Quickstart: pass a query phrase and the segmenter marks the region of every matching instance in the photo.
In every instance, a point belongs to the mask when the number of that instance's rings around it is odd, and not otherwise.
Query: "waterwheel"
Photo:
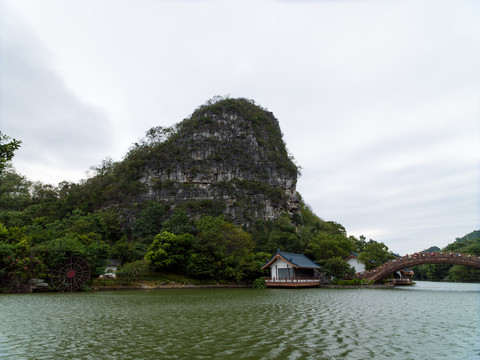
[[[64,292],[67,291],[75,291],[80,289],[90,280],[90,265],[86,260],[80,257],[71,257],[58,264],[51,274],[51,284],[56,290]]]

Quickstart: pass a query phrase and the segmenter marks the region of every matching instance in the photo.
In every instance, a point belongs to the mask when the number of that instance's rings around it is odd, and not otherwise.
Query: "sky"
[[[435,246],[443,247],[480,226],[480,1],[474,0],[227,0],[0,0],[0,131],[23,142],[12,161],[16,171],[31,180],[54,184],[87,178],[89,169],[109,157],[118,162],[151,126],[170,126],[186,118],[199,106],[216,95],[248,98],[271,111],[278,118],[287,147],[302,170],[296,187],[305,201],[320,218],[341,223],[350,235],[384,242],[391,250],[402,255]]]

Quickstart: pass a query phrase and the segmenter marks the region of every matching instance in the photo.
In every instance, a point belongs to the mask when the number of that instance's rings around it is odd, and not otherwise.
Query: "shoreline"
[[[115,286],[93,286],[91,291],[105,291],[139,290],[147,291],[154,290],[159,290],[182,289],[192,289],[225,288],[252,288],[252,285],[239,285],[227,284],[223,285],[221,284],[201,285],[187,284],[185,285],[181,284],[157,285],[151,286],[143,284],[138,284],[133,286],[121,286],[123,285]]]
[[[108,287],[98,286],[94,286],[91,291],[102,291],[143,290],[143,291],[158,290],[185,289],[208,289],[231,288],[253,288],[253,285],[222,284],[200,285],[189,284],[185,285],[176,284],[174,285],[160,285],[150,286],[142,284],[138,284],[137,286],[112,286]],[[307,288],[337,289],[388,289],[395,288],[395,285],[391,284],[358,285],[330,285],[326,284]],[[284,288],[284,287],[268,287],[265,289],[275,289]]]
[[[183,284],[150,285],[143,283],[133,283],[125,285],[115,285],[107,286],[93,285],[87,290],[77,292],[94,292],[117,291],[126,291],[131,290],[140,291],[162,290],[185,289],[198,289],[243,288],[253,288],[252,284]],[[391,284],[356,285],[336,285],[325,284],[305,288],[332,289],[388,289],[395,288],[395,285]],[[4,292],[1,294],[41,293],[53,293],[58,291],[44,288],[38,289],[24,289],[19,291],[9,292]],[[295,289],[297,288],[273,287],[267,287],[266,289]]]

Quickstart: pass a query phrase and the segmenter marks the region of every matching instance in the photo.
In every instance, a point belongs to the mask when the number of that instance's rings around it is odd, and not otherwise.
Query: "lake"
[[[23,294],[0,294],[0,359],[268,359],[450,359],[480,359],[480,284],[466,284],[419,282],[414,286],[389,289],[320,289],[183,289],[139,291]]]

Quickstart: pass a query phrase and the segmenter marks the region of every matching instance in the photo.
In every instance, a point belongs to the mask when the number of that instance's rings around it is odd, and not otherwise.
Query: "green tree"
[[[269,240],[270,235],[273,230],[274,226],[273,221],[269,220],[264,221],[260,219],[256,219],[254,223],[253,228],[251,231],[252,235],[255,240],[256,245],[255,247],[255,251],[260,252],[265,252],[270,253],[277,249],[276,248],[270,249]]]
[[[147,272],[148,268],[147,264],[146,264],[145,260],[137,260],[132,262],[126,263],[120,266],[116,272],[116,276],[119,280],[127,282],[138,281],[143,273]]]
[[[15,265],[15,247],[11,244],[6,243],[0,241],[0,288],[7,285],[10,272],[14,269]]]
[[[133,225],[133,232],[132,234],[134,238],[139,239],[147,237],[151,238],[155,235],[159,233],[161,229],[162,220],[166,211],[168,207],[164,204],[159,203],[155,202],[148,202],[144,207],[142,211],[138,217],[135,221]]]
[[[225,220],[221,217],[204,216],[195,222],[195,226],[197,230],[193,245],[194,252],[198,254],[204,254],[212,257],[215,259],[221,259],[225,253],[225,245],[222,238],[221,229]]]
[[[105,272],[107,261],[110,255],[110,246],[102,241],[97,242],[93,242],[88,245],[86,249],[85,258],[89,262],[91,269],[91,273],[93,277],[97,277],[101,275]]]
[[[446,278],[448,281],[459,282],[478,282],[480,279],[480,269],[475,268],[467,266],[459,265],[453,265],[449,270]]]
[[[348,237],[354,242],[355,246],[355,250],[357,253],[361,253],[363,250],[366,244],[367,244],[366,237],[362,235],[360,235],[359,239],[358,239],[353,236]]]
[[[370,241],[363,246],[363,251],[359,255],[359,260],[363,262],[367,270],[369,270],[381,265],[390,260],[395,258],[391,253],[388,248],[385,244],[381,242],[377,242],[373,240],[368,240]]]
[[[56,264],[61,262],[70,257],[84,257],[86,252],[86,246],[79,239],[77,235],[71,234],[63,237],[57,238],[52,240],[45,245],[48,252],[48,256],[47,258],[49,267],[53,268]]]
[[[193,232],[193,228],[189,217],[186,211],[180,208],[176,208],[170,218],[170,219],[162,223],[162,230],[170,232],[179,235],[185,234]]]
[[[29,242],[29,238],[25,233],[25,228],[20,228],[16,227],[8,228],[0,224],[0,286],[12,289],[18,289],[28,284],[28,280],[34,277],[44,277],[46,270],[42,257],[32,249]]]
[[[222,216],[217,217],[205,216],[195,222],[197,233],[194,239],[193,246],[193,253],[187,270],[192,275],[204,278],[211,278],[237,281],[245,277],[246,273],[242,269],[244,266],[248,268],[247,261],[252,252],[255,245],[250,234],[239,227],[225,220]]]
[[[317,225],[318,227],[318,231],[327,233],[333,235],[340,235],[344,237],[346,237],[347,234],[345,228],[340,224],[336,222],[332,221],[322,221]]]
[[[111,254],[113,258],[120,259],[124,263],[129,263],[138,260],[142,260],[147,252],[148,246],[144,243],[133,241],[128,239],[126,235],[123,235],[121,239],[115,243],[112,247],[112,252]]]
[[[6,164],[6,163],[12,159],[14,155],[14,151],[18,149],[22,142],[15,139],[12,139],[8,136],[0,132],[0,173],[5,168]]]
[[[188,265],[187,270],[189,274],[203,279],[210,279],[219,278],[219,273],[222,267],[221,261],[219,261],[212,257],[204,254],[193,253],[191,256],[190,261]]]
[[[294,252],[301,252],[302,250],[300,240],[296,230],[295,226],[293,226],[289,217],[287,214],[284,214],[274,221],[274,226],[273,230],[269,233],[268,247],[268,251],[272,252],[278,249],[285,251]]]
[[[444,264],[427,264],[415,267],[415,278],[420,280],[439,281],[472,282],[476,282],[480,281],[480,272],[478,269],[460,265]],[[480,230],[476,230],[460,238],[456,238],[454,242],[446,246],[443,250],[445,252],[452,252],[470,254],[480,256]]]
[[[145,256],[146,263],[151,267],[155,267],[159,270],[184,270],[189,262],[189,255],[193,240],[193,236],[190,234],[177,235],[163,230],[160,234],[156,235]]]
[[[83,236],[76,234],[68,234],[62,237],[55,239],[44,245],[47,253],[46,257],[48,268],[54,268],[59,263],[70,257],[82,257],[89,263],[92,276],[99,276],[104,272],[107,260],[110,253],[110,246],[99,239],[99,234],[91,233]]]
[[[261,268],[271,256],[271,253],[260,252],[255,253],[251,253],[241,258],[240,262],[238,267],[244,275],[245,278],[250,279],[254,279],[266,275],[267,271],[265,270],[261,270]]]
[[[2,213],[5,211],[21,211],[23,210],[32,204],[31,189],[32,191],[32,183],[25,178],[25,177],[18,174],[12,169],[7,169],[0,173],[0,208]]]
[[[443,281],[447,278],[449,271],[452,266],[451,264],[426,264],[425,267],[426,272],[426,276],[429,281]]]
[[[334,257],[330,258],[323,263],[322,269],[326,274],[327,276],[332,277],[336,279],[348,278],[352,277],[356,270],[350,265],[341,257]]]
[[[194,241],[194,248],[195,252],[207,254],[219,259],[229,256],[240,256],[253,252],[254,244],[251,234],[246,232],[238,226],[224,220],[223,216],[215,217],[205,216],[194,223],[197,229],[197,234]]]
[[[307,256],[308,255],[312,256],[316,261],[320,263],[329,259],[338,257],[343,259],[350,254],[353,249],[354,245],[349,239],[342,235],[338,234],[330,234],[325,232],[321,232],[312,238],[309,243],[305,252]]]

